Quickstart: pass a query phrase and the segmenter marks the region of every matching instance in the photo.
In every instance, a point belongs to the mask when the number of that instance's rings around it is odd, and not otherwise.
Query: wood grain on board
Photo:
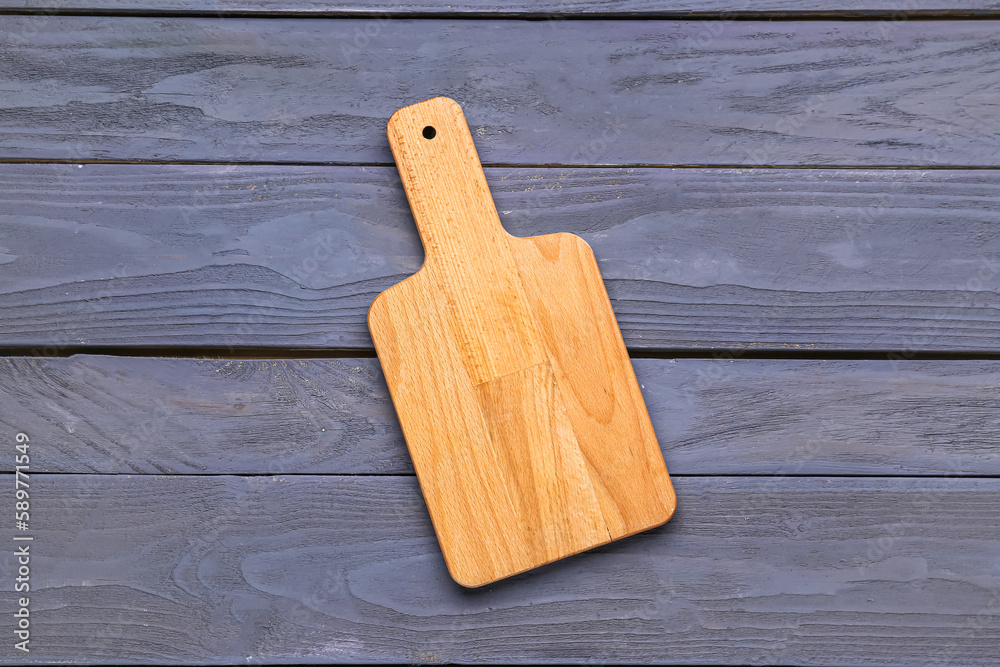
[[[426,254],[420,271],[377,295],[368,313],[368,326],[449,571],[459,583],[474,588],[665,523],[677,506],[667,470],[592,250],[580,237],[565,233],[526,238],[513,237],[503,229],[461,107],[449,98],[437,97],[397,110],[387,123],[388,138]]]
[[[680,510],[666,526],[472,592],[449,580],[414,477],[281,476],[277,477],[37,475],[32,480],[39,499],[33,514],[31,629],[38,642],[27,657],[5,642],[0,657],[6,663],[92,662],[191,663],[276,662],[569,662],[595,660],[649,662],[896,665],[905,664],[992,665],[1000,626],[1000,481],[995,479],[675,478]],[[9,609],[15,594],[6,586],[0,598]],[[3,543],[3,560],[12,560],[13,542]]]
[[[1000,53],[994,21],[629,21],[415,20],[297,19],[41,16],[0,16],[6,46],[0,80],[0,157],[23,159],[263,162],[392,162],[383,131],[386,118],[399,107],[439,94],[463,104],[484,163],[714,165],[997,166],[1000,141],[995,89],[1000,82]]]
[[[582,236],[594,250],[627,345],[633,350],[696,349],[893,351],[904,357],[916,351],[997,352],[1000,338],[1000,171],[980,170],[564,169],[526,167],[485,170],[505,228],[518,237],[565,231]],[[376,294],[419,270],[424,255],[395,167],[338,167],[87,165],[0,165],[0,346],[23,346],[40,354],[54,354],[71,346],[150,346],[311,349],[372,349],[364,317]]]
[[[32,464],[36,472],[174,474],[413,474],[413,469],[376,359],[213,360],[140,358],[78,355],[71,358],[9,358],[0,360],[0,424],[10,432],[27,431],[43,451]],[[1000,455],[996,435],[1000,427],[1000,361],[876,361],[760,359],[636,359],[632,362],[670,471],[684,475],[1000,475]],[[0,469],[12,471],[13,461],[3,460]]]

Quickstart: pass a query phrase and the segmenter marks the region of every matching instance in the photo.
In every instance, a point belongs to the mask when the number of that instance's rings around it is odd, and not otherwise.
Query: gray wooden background
[[[520,1],[450,4],[434,0],[332,4],[306,0],[0,0],[0,445],[9,521],[0,548],[0,663],[30,663],[618,662],[843,665],[996,665],[1000,657],[1000,7],[996,0]],[[568,230],[583,236],[595,251],[678,493],[678,514],[661,528],[478,590],[464,590],[447,576],[367,331],[364,315],[376,294],[418,269],[423,255],[385,137],[385,123],[395,109],[441,93],[462,103],[506,229],[521,236]],[[15,534],[31,535],[31,653],[14,649]],[[31,436],[30,531],[14,530],[14,435]]]

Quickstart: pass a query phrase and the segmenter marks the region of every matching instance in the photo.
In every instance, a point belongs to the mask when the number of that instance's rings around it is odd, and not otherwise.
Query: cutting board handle
[[[478,251],[502,241],[506,234],[500,222],[467,122],[460,106],[450,98],[436,97],[400,109],[393,114],[387,125],[388,140],[425,250],[425,263],[430,266],[453,261],[455,257],[475,257]]]

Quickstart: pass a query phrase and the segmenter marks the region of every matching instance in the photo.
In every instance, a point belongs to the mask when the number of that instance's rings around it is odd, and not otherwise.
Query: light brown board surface
[[[664,462],[592,251],[581,238],[565,233],[531,238],[513,238],[502,227],[462,109],[452,99],[437,97],[396,111],[388,123],[388,137],[425,251],[425,262],[417,273],[380,294],[369,309],[368,323],[403,432],[449,569],[458,583],[479,586],[664,523],[674,511],[675,500]]]

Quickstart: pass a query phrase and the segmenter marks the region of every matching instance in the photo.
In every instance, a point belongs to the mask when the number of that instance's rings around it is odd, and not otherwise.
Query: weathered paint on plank
[[[392,162],[385,136],[386,119],[398,108],[439,94],[454,98],[465,108],[483,163],[605,164],[997,166],[1000,141],[995,89],[1000,83],[1000,51],[995,21],[796,22],[736,21],[548,21],[431,19],[373,22],[370,37],[363,19],[142,18],[32,16],[0,16],[6,47],[0,81],[0,157],[78,160],[94,159],[163,161]]]
[[[906,0],[839,0],[832,2],[785,0],[705,0],[698,2],[683,0],[660,2],[648,0],[547,0],[533,3],[522,0],[494,0],[488,3],[458,4],[445,0],[373,0],[369,2],[333,3],[316,0],[0,0],[0,8],[16,9],[97,11],[106,12],[168,12],[266,14],[276,13],[348,16],[355,15],[378,19],[391,16],[502,16],[569,18],[576,16],[655,17],[678,14],[719,14],[724,20],[738,13],[773,13],[777,16],[794,16],[802,13],[853,16],[887,15],[894,20],[903,20],[915,12],[965,16],[995,12],[999,5],[991,0]]]
[[[993,665],[1000,654],[1000,479],[677,478],[678,513],[667,526],[477,591],[462,589],[448,577],[414,478],[150,476],[40,475],[33,477],[31,608],[32,652],[23,656],[7,640],[0,651],[4,663],[84,662],[207,663],[400,661],[405,662],[584,662],[593,661],[879,665],[944,664]],[[3,561],[13,563],[14,542],[3,543]],[[15,593],[4,586],[0,599],[11,610]]]
[[[492,168],[486,173],[505,227],[519,237],[566,230],[583,236],[594,249],[627,345],[634,350],[690,348],[825,350],[996,352],[1000,347],[1000,170],[574,169]],[[144,165],[8,165],[0,165],[0,346],[28,346],[48,355],[72,345],[185,346],[372,349],[364,317],[375,295],[419,269],[423,253],[395,167],[156,166]]]
[[[39,444],[33,471],[83,473],[291,474],[316,473],[412,474],[412,466],[376,359],[208,360],[77,356],[66,359],[0,358],[0,421],[9,431],[24,430]],[[673,474],[838,475],[1000,475],[1000,361],[869,361],[637,359],[632,361],[669,469]],[[13,457],[0,462],[1,469],[12,470]]]

